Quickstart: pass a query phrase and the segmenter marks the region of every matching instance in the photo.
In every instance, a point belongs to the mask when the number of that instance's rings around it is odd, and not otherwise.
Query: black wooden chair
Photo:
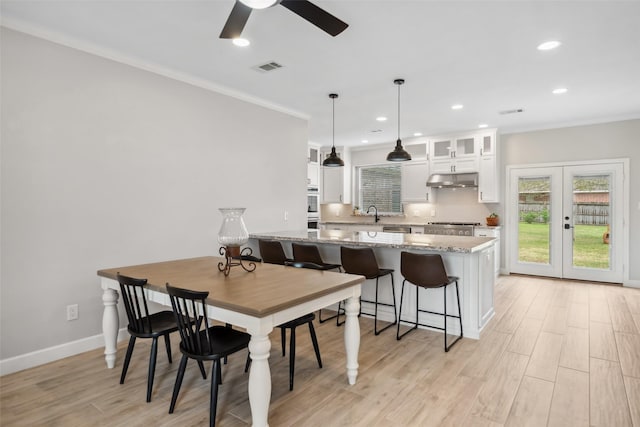
[[[289,385],[290,391],[293,390],[294,384],[295,357],[296,353],[296,327],[308,324],[310,335],[319,367],[322,368],[322,363],[317,338],[313,324],[315,317],[314,312],[309,314],[302,316],[277,326],[281,331],[281,340],[282,356],[286,356],[286,330],[290,329],[290,339],[289,350],[290,354],[289,361]],[[322,266],[317,264],[306,262],[287,261],[284,265],[300,268],[306,268],[322,270]],[[248,369],[251,361],[248,356],[245,367],[245,373]]]
[[[317,265],[316,269],[323,270],[332,270],[336,269],[340,272],[342,272],[341,264],[333,264],[324,262],[316,245],[295,243],[295,241],[292,246],[294,261],[306,263],[312,263]],[[319,322],[323,323],[336,317],[336,325],[340,325],[338,317],[339,317],[341,306],[339,303],[338,312],[334,315],[322,320],[322,309],[319,310],[318,317]]]
[[[400,308],[399,318],[396,337],[398,341],[405,335],[421,326],[442,330],[444,337],[444,347],[446,353],[451,347],[463,337],[463,331],[460,307],[460,300],[458,290],[458,282],[459,278],[455,276],[448,276],[441,255],[437,254],[418,254],[406,252],[401,252],[401,272],[404,278],[401,291]],[[442,313],[419,309],[419,302],[420,288],[428,289],[439,288],[443,288],[444,308],[444,313]],[[417,286],[416,297],[416,317],[415,322],[402,320],[401,315],[403,295],[406,281]],[[447,308],[446,287],[451,284],[455,284],[456,295],[458,311],[458,316],[447,314]],[[418,316],[420,312],[444,316],[444,328],[436,326],[424,324],[418,322]],[[447,345],[447,317],[457,318],[459,320],[460,334],[451,344]],[[414,326],[400,335],[400,322],[409,323]]]
[[[147,279],[137,279],[117,274],[117,279],[120,285],[121,293],[128,320],[128,330],[130,337],[121,375],[120,384],[124,383],[135,344],[137,338],[152,339],[148,371],[147,392],[146,401],[150,403],[152,392],[156,363],[158,338],[164,336],[166,349],[169,362],[172,363],[170,340],[169,334],[178,330],[172,311],[162,311],[158,313],[149,314],[144,288],[147,283]]]
[[[182,355],[175,383],[170,406],[169,413],[173,413],[189,358],[198,361],[202,376],[206,378],[203,366],[203,361],[213,361],[211,380],[210,415],[210,426],[215,426],[217,402],[218,386],[221,382],[221,359],[238,351],[248,347],[251,335],[225,326],[210,326],[206,313],[206,299],[209,293],[188,290],[179,288],[166,284],[166,288],[170,298],[173,310],[173,314],[181,337],[180,350]]]
[[[374,304],[374,334],[378,335],[386,329],[397,323],[397,314],[395,298],[395,290],[393,274],[394,269],[383,269],[379,268],[373,249],[369,248],[357,248],[341,247],[341,259],[342,265],[346,273],[365,276],[366,279],[376,279],[375,300],[365,300],[361,298],[360,302],[370,303]],[[393,307],[394,311],[394,322],[378,330],[377,325],[378,315],[378,305]],[[379,279],[385,276],[390,276],[391,280],[392,303],[384,302],[379,302]]]

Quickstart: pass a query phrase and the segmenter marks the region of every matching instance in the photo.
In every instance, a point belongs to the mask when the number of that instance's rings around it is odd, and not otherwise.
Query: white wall
[[[97,269],[179,258],[217,254],[217,233],[222,219],[218,207],[246,207],[245,221],[249,231],[274,231],[290,228],[306,228],[306,175],[307,121],[203,89],[3,28],[1,43],[2,124],[1,145],[1,360],[100,334],[102,313],[101,291],[96,273]],[[79,303],[79,321],[66,322],[66,305]],[[288,167],[272,167],[270,160],[282,166],[283,158]],[[282,211],[289,210],[289,220],[285,223]]]

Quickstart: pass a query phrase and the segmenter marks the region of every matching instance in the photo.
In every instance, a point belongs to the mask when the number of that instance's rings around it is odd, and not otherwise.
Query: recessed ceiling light
[[[250,45],[250,41],[248,39],[240,38],[234,38],[232,41],[233,44],[240,47],[245,47]]]
[[[538,45],[537,49],[542,51],[551,50],[556,48],[560,46],[562,44],[558,41],[553,40],[555,41],[550,41],[544,42],[539,45]]]
[[[569,89],[563,87],[561,88],[557,88],[552,91],[553,94],[563,94],[567,92],[568,90]]]
[[[418,137],[424,135],[420,132],[415,132],[413,135],[413,136]]]
[[[387,119],[387,117],[381,116],[380,116],[376,118],[377,121],[382,122],[386,121]]]
[[[461,104],[455,104],[451,106],[451,109],[456,110],[464,109],[462,108],[465,107]]]
[[[478,128],[486,128],[489,126],[486,124],[480,124],[479,123]]]
[[[368,140],[364,139],[360,142],[363,143],[368,143]]]

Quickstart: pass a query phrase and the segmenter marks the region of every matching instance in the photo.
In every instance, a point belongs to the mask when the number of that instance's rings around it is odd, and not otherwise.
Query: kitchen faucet
[[[372,207],[375,211],[375,215],[374,217],[375,219],[375,223],[379,222],[378,210],[376,206],[374,205],[370,205],[367,209],[367,215]]]

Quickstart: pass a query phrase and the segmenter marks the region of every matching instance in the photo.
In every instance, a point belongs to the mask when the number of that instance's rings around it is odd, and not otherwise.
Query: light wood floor
[[[611,286],[516,276],[502,277],[496,287],[496,315],[479,341],[464,339],[448,353],[443,352],[441,334],[419,330],[396,342],[394,331],[388,330],[375,338],[370,319],[361,318],[360,372],[356,386],[347,385],[344,364],[343,330],[330,323],[316,324],[324,366],[318,370],[306,328],[299,329],[298,346],[294,392],[288,392],[288,358],[281,358],[278,332],[273,334],[271,358],[272,394],[269,420],[271,426],[422,426],[439,425],[462,426],[640,426],[640,290]],[[160,350],[152,403],[145,403],[145,393],[149,344],[138,342],[125,385],[118,384],[125,343],[119,345],[117,368],[108,371],[100,349],[0,378],[1,426],[120,426],[157,425],[187,426],[204,425],[208,422],[209,381],[201,380],[196,364],[189,364],[175,414],[167,413],[179,357],[177,337],[173,337],[174,363],[170,366]],[[243,373],[246,352],[239,352],[225,366],[218,406],[218,426],[247,426],[250,422],[250,410],[247,398],[247,375]]]

